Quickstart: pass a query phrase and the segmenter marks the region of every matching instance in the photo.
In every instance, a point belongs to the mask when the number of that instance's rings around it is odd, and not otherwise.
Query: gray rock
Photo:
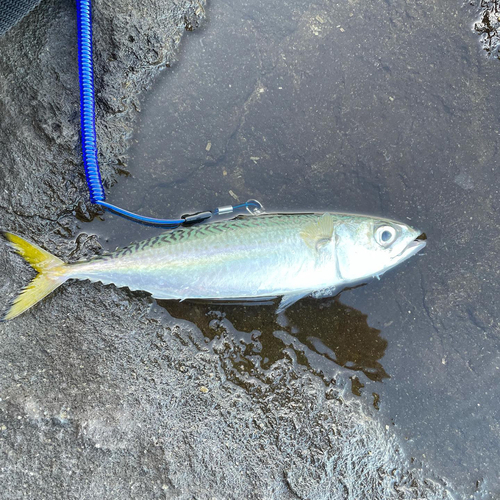
[[[418,464],[408,463],[393,432],[379,424],[365,404],[349,396],[345,371],[315,373],[296,358],[307,349],[292,334],[278,334],[289,346],[264,369],[246,350],[258,351],[258,341],[245,339],[222,317],[214,317],[202,328],[170,316],[144,295],[88,283],[69,283],[31,312],[0,326],[0,478],[3,498],[71,499],[180,498],[388,499],[449,498],[444,486],[427,479]],[[96,239],[79,236],[75,216],[91,220],[97,210],[89,205],[80,156],[74,3],[45,1],[0,41],[0,217],[5,228],[24,234],[64,259],[72,260],[100,251]],[[173,60],[184,29],[196,25],[203,16],[203,6],[195,1],[136,1],[96,1],[94,14],[98,133],[103,176],[107,185],[114,183],[123,165],[142,91],[147,90],[160,68]],[[2,244],[0,248],[2,307],[30,279],[32,272]],[[207,322],[207,312],[200,309],[199,323]]]

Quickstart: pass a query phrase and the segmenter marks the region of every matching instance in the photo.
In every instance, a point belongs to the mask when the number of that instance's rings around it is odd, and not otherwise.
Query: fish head
[[[336,250],[338,270],[343,280],[347,282],[351,282],[379,276],[414,255],[426,245],[422,232],[403,223],[386,219],[382,219],[365,216],[345,216],[345,220],[340,223],[336,230]]]

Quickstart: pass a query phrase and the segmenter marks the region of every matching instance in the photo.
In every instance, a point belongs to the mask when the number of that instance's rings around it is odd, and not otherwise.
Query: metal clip
[[[205,211],[190,215],[186,215],[182,217],[184,220],[184,224],[192,224],[200,222],[208,219],[212,217],[213,213],[209,211]]]
[[[214,211],[217,215],[221,215],[228,214],[232,213],[234,211],[234,207],[232,206],[224,206],[218,208]]]
[[[265,212],[265,210],[263,206],[259,201],[255,200],[251,199],[253,200],[248,200],[245,205],[247,210],[250,214],[255,216],[261,214]]]

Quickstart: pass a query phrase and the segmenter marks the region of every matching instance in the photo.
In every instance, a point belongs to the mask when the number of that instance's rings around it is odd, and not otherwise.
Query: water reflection
[[[289,349],[293,349],[297,362],[307,366],[311,370],[333,379],[338,371],[338,366],[364,374],[373,381],[381,381],[389,376],[380,362],[387,347],[387,341],[380,336],[381,331],[368,325],[366,314],[343,304],[338,297],[322,301],[306,298],[288,309],[285,315],[275,316],[276,305],[259,306],[251,305],[224,305],[195,302],[158,301],[173,317],[194,322],[216,351],[232,361],[233,369],[253,375],[264,372],[283,357]]]

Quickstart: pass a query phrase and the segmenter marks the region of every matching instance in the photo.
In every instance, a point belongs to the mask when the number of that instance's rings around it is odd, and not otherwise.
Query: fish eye
[[[389,241],[392,236],[390,232],[391,231],[385,230],[381,233],[381,239],[384,243],[385,242]]]
[[[376,231],[375,235],[375,239],[380,246],[386,247],[392,244],[396,238],[396,230],[391,226],[380,226]]]

